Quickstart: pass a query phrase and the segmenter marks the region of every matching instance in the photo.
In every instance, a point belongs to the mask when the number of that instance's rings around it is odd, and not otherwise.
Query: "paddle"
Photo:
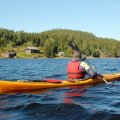
[[[107,84],[109,84],[109,82],[108,82],[103,78],[101,79]]]
[[[80,51],[80,50],[76,44],[72,41],[69,41],[68,45],[74,50],[77,51],[81,52]]]
[[[74,50],[77,51],[81,52],[80,51],[80,50],[76,44],[72,41],[69,41],[68,45]],[[87,62],[89,66],[93,68],[89,62],[89,61],[86,60],[86,56],[79,58],[83,61],[86,61]],[[107,85],[108,83],[103,77],[100,77]],[[96,71],[96,70],[95,69],[95,71]]]

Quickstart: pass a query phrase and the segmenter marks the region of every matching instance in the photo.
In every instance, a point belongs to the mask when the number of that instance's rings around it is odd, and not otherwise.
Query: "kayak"
[[[31,81],[25,80],[9,81],[4,80],[0,80],[0,93],[14,92],[21,91],[39,90],[45,89],[56,88],[64,87],[73,86],[91,85],[97,84],[100,83],[105,83],[105,81],[109,82],[111,81],[120,80],[120,73],[115,73],[111,74],[106,74],[102,75],[105,77],[101,78],[90,79],[76,80],[65,80],[55,79],[39,80]]]

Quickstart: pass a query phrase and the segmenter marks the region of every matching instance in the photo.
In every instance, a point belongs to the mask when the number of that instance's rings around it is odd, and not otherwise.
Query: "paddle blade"
[[[76,51],[80,51],[80,50],[76,44],[72,41],[69,41],[68,44],[72,49]]]

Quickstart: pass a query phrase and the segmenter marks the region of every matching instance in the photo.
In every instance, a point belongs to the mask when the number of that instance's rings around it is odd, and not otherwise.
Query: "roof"
[[[8,52],[5,54],[16,54],[16,52]]]
[[[30,49],[39,50],[39,48],[37,47],[28,47],[25,49]]]

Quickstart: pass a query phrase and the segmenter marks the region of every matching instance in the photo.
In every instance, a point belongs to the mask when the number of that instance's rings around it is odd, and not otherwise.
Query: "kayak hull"
[[[4,93],[16,91],[23,91],[38,90],[46,89],[55,88],[63,87],[74,86],[89,85],[91,85],[101,83],[105,83],[104,79],[108,82],[118,80],[120,80],[120,73],[115,73],[113,74],[104,74],[104,78],[105,79],[99,78],[92,79],[78,80],[71,81],[67,80],[58,80],[58,83],[57,80],[53,80],[52,82],[44,81],[42,80],[33,82],[33,81],[20,80],[16,81],[12,81],[0,80],[0,93]]]

